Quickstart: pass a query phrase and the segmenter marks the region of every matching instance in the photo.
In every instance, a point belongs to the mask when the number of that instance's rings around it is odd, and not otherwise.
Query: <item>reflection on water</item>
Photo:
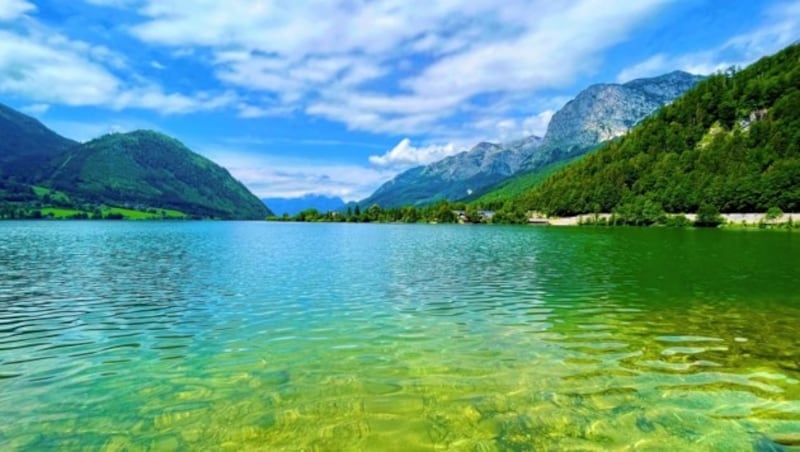
[[[245,223],[46,223],[0,222],[0,449],[187,449],[455,450],[606,449],[774,450],[800,444],[800,298],[795,287],[800,275],[800,237],[791,233],[617,229],[610,230],[421,226],[317,225]]]

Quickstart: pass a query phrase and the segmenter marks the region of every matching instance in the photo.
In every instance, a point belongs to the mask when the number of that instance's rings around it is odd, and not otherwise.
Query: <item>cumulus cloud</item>
[[[67,43],[53,46],[38,39],[0,30],[0,92],[18,94],[34,100],[49,102],[57,102],[69,105],[94,105],[106,102],[120,89],[120,82],[100,64],[80,54]]]
[[[235,94],[229,92],[213,95],[206,93],[183,94],[166,92],[156,83],[129,83],[113,72],[112,68],[127,68],[123,57],[102,46],[93,46],[84,42],[71,40],[63,36],[38,29],[30,29],[27,34],[0,30],[0,93],[19,95],[40,104],[60,104],[72,106],[101,106],[117,110],[132,108],[153,110],[165,114],[184,113],[215,109],[235,102]]]
[[[544,136],[551,119],[555,112],[552,110],[547,110],[537,114],[524,118],[521,122],[521,128],[525,136],[535,135],[540,137]]]
[[[800,36],[800,1],[795,1],[779,4],[765,11],[762,24],[747,32],[733,37],[718,45],[704,50],[678,55],[658,54],[622,70],[617,77],[618,82],[625,82],[638,78],[654,76],[678,69],[692,73],[706,75],[735,66],[746,66],[761,56],[773,53],[795,42]]]
[[[542,0],[510,0],[500,3],[490,0],[450,0],[429,3],[424,9],[400,0],[353,2],[346,0],[316,0],[309,2],[291,2],[234,0],[222,3],[212,0],[198,0],[192,9],[179,0],[144,0],[137,12],[146,19],[130,28],[134,36],[147,43],[178,49],[201,48],[213,54],[213,70],[219,80],[234,88],[261,93],[294,110],[346,124],[350,129],[382,133],[428,134],[458,114],[466,114],[476,121],[483,115],[481,108],[466,111],[472,103],[502,102],[504,97],[523,93],[531,97],[539,90],[563,86],[581,75],[596,69],[601,51],[624,40],[630,31],[671,0],[645,0],[636,2],[597,0],[573,0],[556,4]],[[242,112],[246,116],[257,116],[262,105],[253,105]]]
[[[412,146],[410,138],[403,138],[394,148],[382,155],[374,155],[369,157],[369,161],[374,165],[380,167],[388,167],[397,169],[429,164],[462,151],[464,149],[458,149],[455,144],[451,143],[440,145],[431,145],[420,147]]]
[[[291,159],[260,154],[254,154],[221,148],[198,151],[225,167],[235,177],[246,185],[253,193],[262,198],[269,197],[285,197],[289,198],[300,197],[307,194],[317,194],[342,197],[345,201],[356,201],[366,198],[383,183],[396,173],[392,170],[348,164],[328,163],[317,160]]]
[[[25,0],[4,0],[0,2],[0,22],[11,21],[16,19],[25,14],[36,10],[35,5]]]

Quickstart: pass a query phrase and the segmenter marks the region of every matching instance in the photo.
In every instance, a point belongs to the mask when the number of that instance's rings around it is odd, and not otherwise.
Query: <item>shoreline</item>
[[[719,215],[726,221],[722,224],[723,228],[727,226],[758,227],[763,224],[768,226],[785,224],[790,222],[795,224],[800,223],[800,213],[785,213],[778,218],[766,220],[767,213],[723,213]],[[600,213],[598,214],[585,214],[567,217],[552,217],[548,218],[537,216],[531,216],[527,222],[531,225],[566,226],[579,226],[592,223],[601,220],[609,221],[613,215],[609,213]],[[667,214],[668,217],[677,217],[682,215],[692,223],[696,220],[697,214]]]

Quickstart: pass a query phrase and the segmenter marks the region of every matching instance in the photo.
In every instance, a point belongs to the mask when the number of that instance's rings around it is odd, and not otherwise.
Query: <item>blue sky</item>
[[[422,3],[403,0],[84,0],[62,1],[0,0],[0,101],[30,114],[66,136],[84,141],[108,132],[149,128],[173,135],[195,150],[222,164],[259,196],[300,196],[307,193],[337,195],[351,201],[363,198],[400,171],[464,150],[481,141],[508,141],[532,134],[542,135],[552,113],[589,84],[658,75],[678,69],[705,74],[734,65],[744,65],[800,39],[800,0],[785,1],[695,0],[559,0],[434,0]]]

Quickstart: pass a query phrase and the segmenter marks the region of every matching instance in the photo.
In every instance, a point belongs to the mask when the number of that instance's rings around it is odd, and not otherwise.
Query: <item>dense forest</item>
[[[725,212],[763,212],[775,207],[786,211],[800,211],[800,45],[794,45],[741,71],[731,69],[708,78],[678,100],[646,120],[625,137],[609,144],[582,160],[552,175],[538,187],[520,196],[515,202],[521,208],[562,216],[596,212],[697,212],[701,206]]]

